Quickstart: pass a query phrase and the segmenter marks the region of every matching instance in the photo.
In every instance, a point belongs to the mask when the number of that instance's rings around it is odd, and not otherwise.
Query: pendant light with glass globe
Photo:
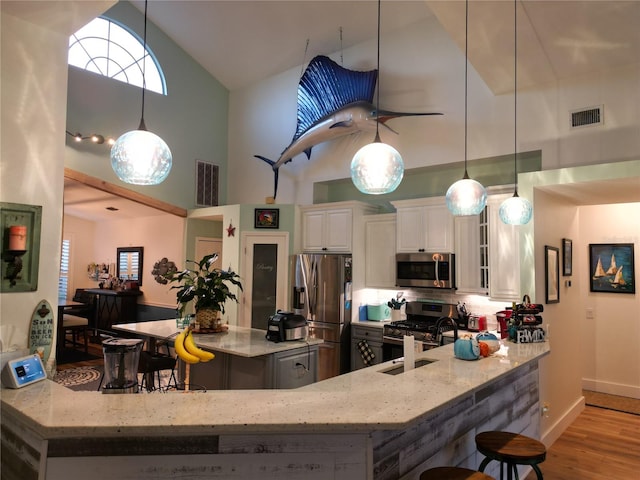
[[[145,66],[148,55],[146,42],[147,30],[147,0],[145,0],[142,77],[143,81],[142,90],[142,110],[140,123],[138,129],[124,133],[116,140],[111,150],[111,165],[118,177],[124,182],[137,185],[156,185],[164,181],[170,172],[172,165],[172,156],[169,148],[162,138],[147,130],[144,120],[144,106],[146,85],[145,78]]]
[[[514,174],[515,178],[514,183],[514,195],[506,200],[500,205],[499,212],[499,216],[503,223],[510,225],[523,225],[528,223],[532,216],[532,205],[527,199],[523,198],[518,195],[517,158],[517,0],[514,0]]]
[[[351,163],[351,177],[354,184],[359,191],[366,194],[384,194],[392,192],[398,187],[402,180],[404,172],[404,164],[401,156],[397,150],[391,146],[381,142],[379,131],[379,107],[380,85],[380,31],[381,1],[378,0],[377,49],[377,64],[378,78],[376,108],[376,134],[373,142],[359,149],[354,156]]]
[[[451,213],[455,216],[467,216],[478,215],[484,210],[487,200],[487,194],[485,189],[482,184],[470,178],[467,171],[467,136],[468,120],[467,121],[468,82],[468,0],[466,0],[465,5],[465,83],[464,106],[464,175],[462,179],[457,181],[449,187],[446,193],[446,204]]]

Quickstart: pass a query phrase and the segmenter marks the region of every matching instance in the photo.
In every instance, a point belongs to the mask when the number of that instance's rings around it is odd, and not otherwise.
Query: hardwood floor
[[[546,460],[540,466],[545,480],[635,480],[640,479],[640,416],[594,407],[588,406],[548,450]],[[536,480],[535,472],[531,472],[524,480]]]
[[[89,342],[88,348],[88,352],[96,357],[95,359],[79,361],[71,363],[58,364],[56,368],[57,371],[61,371],[77,367],[90,366],[102,366],[104,363],[104,358],[102,348],[100,344]]]

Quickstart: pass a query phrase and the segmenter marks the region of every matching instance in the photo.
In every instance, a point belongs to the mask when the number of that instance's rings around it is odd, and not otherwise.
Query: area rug
[[[102,366],[86,366],[84,367],[71,368],[57,372],[53,380],[59,384],[76,391],[97,391],[99,386],[102,375]]]
[[[613,395],[586,390],[582,390],[586,405],[618,411],[636,415],[640,415],[640,399]]]

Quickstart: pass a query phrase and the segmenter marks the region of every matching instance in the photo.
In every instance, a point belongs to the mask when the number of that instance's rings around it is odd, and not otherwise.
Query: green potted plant
[[[235,285],[242,291],[242,286],[239,275],[231,270],[223,270],[211,267],[217,259],[218,253],[206,255],[198,262],[187,260],[187,264],[194,264],[194,269],[187,268],[182,271],[170,271],[163,275],[170,284],[176,282],[180,285],[174,285],[170,289],[177,289],[176,295],[179,314],[183,315],[188,303],[193,301],[196,315],[196,324],[203,328],[214,328],[221,313],[225,313],[225,301],[230,300],[238,302],[236,295],[229,289],[230,285]]]

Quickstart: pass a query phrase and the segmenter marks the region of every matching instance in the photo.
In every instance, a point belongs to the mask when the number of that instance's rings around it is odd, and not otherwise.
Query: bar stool
[[[66,339],[67,332],[71,332],[71,338],[70,342],[73,349],[82,346],[85,354],[88,354],[88,348],[89,342],[88,338],[89,320],[86,318],[64,313],[62,320],[62,334],[65,336],[62,339],[62,348],[64,348],[69,340]],[[79,340],[78,334],[82,334],[83,338],[83,344]]]
[[[177,380],[175,374],[176,358],[169,355],[156,352],[141,351],[138,366],[138,373],[142,374],[142,379],[140,385],[140,389],[146,388],[147,391],[152,391],[161,388],[161,371],[166,370],[170,372],[166,387],[171,387],[173,382],[173,387],[177,388]],[[156,386],[152,376],[156,373],[158,385]]]
[[[494,480],[493,477],[480,472],[460,467],[435,467],[424,472],[420,475],[419,480]]]
[[[498,431],[487,431],[476,435],[475,440],[478,451],[486,457],[480,464],[479,471],[483,472],[487,465],[493,460],[500,461],[500,479],[503,480],[503,464],[507,463],[508,480],[513,480],[512,474],[515,473],[515,479],[519,480],[517,465],[529,465],[536,473],[538,480],[542,480],[544,476],[537,465],[546,459],[546,447],[541,442],[529,437],[515,433]]]

